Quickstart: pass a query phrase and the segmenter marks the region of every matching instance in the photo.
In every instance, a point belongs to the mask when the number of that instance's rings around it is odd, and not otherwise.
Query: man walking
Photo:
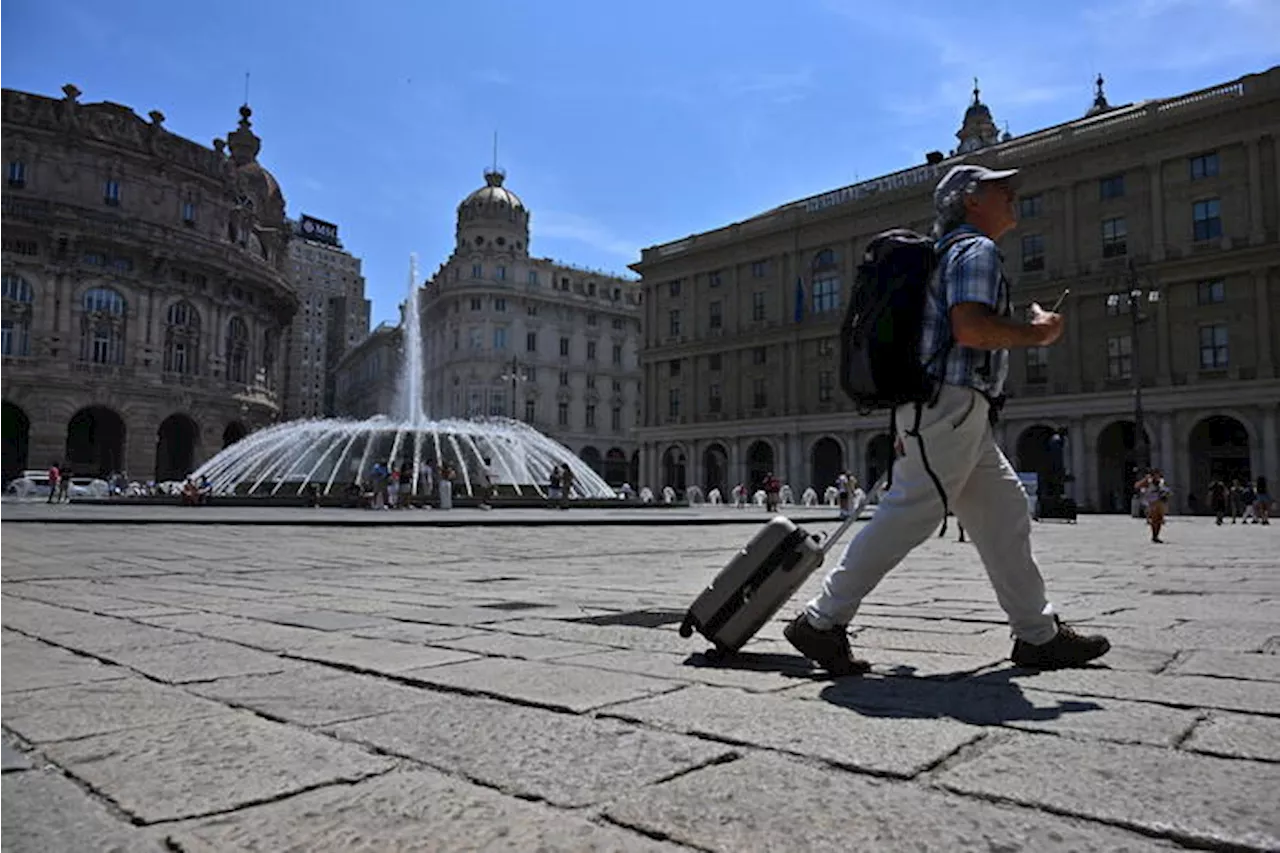
[[[938,267],[926,297],[919,359],[939,386],[933,400],[922,408],[918,429],[899,430],[903,453],[894,464],[892,483],[871,521],[850,544],[824,580],[822,592],[785,628],[784,635],[801,653],[836,676],[866,672],[870,664],[853,656],[846,629],[864,598],[914,548],[924,542],[943,520],[942,489],[977,549],[1016,639],[1010,659],[1019,666],[1045,669],[1080,665],[1107,653],[1110,643],[1102,636],[1083,636],[1059,623],[1045,595],[1044,583],[1030,548],[1031,523],[1025,491],[992,435],[992,401],[1001,397],[1011,348],[1049,345],[1061,337],[1063,318],[1032,304],[1026,323],[1013,317],[997,241],[1016,226],[1014,170],[994,171],[973,164],[952,168],[934,190]],[[915,403],[898,409],[896,424],[916,424]]]

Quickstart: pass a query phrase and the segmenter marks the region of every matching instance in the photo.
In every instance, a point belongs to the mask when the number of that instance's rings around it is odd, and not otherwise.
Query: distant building
[[[222,447],[278,419],[282,333],[298,308],[287,269],[288,245],[284,197],[274,177],[256,160],[262,141],[252,132],[249,106],[241,107],[238,127],[211,148],[170,133],[159,110],[142,119],[128,107],[108,102],[80,103],[78,88],[67,84],[60,99],[3,89],[3,149],[7,179],[3,187],[3,396],[4,478],[63,459],[76,475],[99,475],[118,470],[143,481],[180,479]]]
[[[645,292],[643,484],[655,487],[755,485],[771,469],[796,490],[827,488],[847,468],[869,483],[886,469],[893,450],[885,415],[859,417],[838,385],[839,326],[854,273],[870,237],[890,227],[930,228],[934,185],[959,161],[1023,169],[1019,227],[1002,242],[1015,303],[1051,305],[1068,285],[1066,334],[1057,345],[1013,353],[1005,412],[996,432],[1018,470],[1046,474],[1052,468],[1052,435],[1065,431],[1068,490],[1086,508],[1125,509],[1135,476],[1134,370],[1140,371],[1153,462],[1164,469],[1182,511],[1205,506],[1211,479],[1280,474],[1280,389],[1276,355],[1280,340],[1280,67],[1193,93],[1118,106],[1107,103],[1100,78],[1092,107],[1079,119],[1016,137],[1001,134],[976,88],[950,157],[937,152],[909,169],[787,204],[736,224],[645,249],[637,265]],[[1159,303],[1144,302],[1136,339],[1128,310],[1115,302],[1132,288],[1158,290]]]
[[[335,369],[345,353],[369,334],[370,304],[365,297],[365,281],[361,273],[361,260],[345,250],[340,242],[336,225],[303,214],[298,220],[290,222],[294,238],[290,246],[290,271],[299,302],[299,309],[289,330],[284,397],[285,418],[331,416],[337,413]]]
[[[382,323],[360,342],[346,351],[333,369],[336,415],[361,419],[380,414],[396,416],[397,388],[396,378],[400,375],[402,336],[401,327]]]

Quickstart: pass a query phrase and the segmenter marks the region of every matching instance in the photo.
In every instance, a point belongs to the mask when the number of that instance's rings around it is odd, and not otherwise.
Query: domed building
[[[634,481],[634,466],[638,461],[633,431],[639,420],[640,293],[635,280],[530,255],[530,209],[505,183],[505,173],[495,168],[484,172],[484,184],[458,205],[455,250],[425,285],[420,301],[426,365],[426,407],[431,417],[506,416],[526,421],[567,446],[611,484]]]
[[[3,189],[3,424],[5,481],[24,469],[64,460],[76,476],[101,476],[117,470],[136,480],[181,478],[215,451],[277,418],[282,334],[298,304],[289,281],[284,195],[275,179],[257,160],[262,141],[252,131],[250,107],[242,106],[236,129],[208,147],[170,133],[159,110],[142,119],[130,108],[109,102],[81,103],[79,89],[67,84],[62,99],[3,89],[3,142],[7,179]]]

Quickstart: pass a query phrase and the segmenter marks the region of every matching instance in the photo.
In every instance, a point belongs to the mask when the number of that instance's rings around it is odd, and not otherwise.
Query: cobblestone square
[[[266,510],[255,524],[218,523],[218,516],[116,516],[112,524],[93,523],[90,509],[61,514],[6,505],[3,529],[3,846],[7,853],[94,849],[207,851],[268,850],[1123,850],[1280,849],[1280,543],[1274,526],[1215,526],[1210,519],[1174,517],[1162,546],[1150,546],[1140,521],[1111,516],[1035,525],[1035,544],[1053,601],[1066,620],[1108,633],[1115,648],[1095,668],[1036,674],[1011,667],[1009,633],[972,545],[935,537],[908,558],[868,600],[856,624],[855,646],[875,663],[868,677],[832,680],[810,671],[780,637],[795,601],[730,665],[709,666],[702,641],[677,636],[679,614],[765,517],[707,510],[701,526],[689,511],[640,524],[626,515],[548,513],[545,526],[503,524],[533,515],[457,511],[449,519],[478,526],[391,525],[381,519],[328,528],[302,510]]]

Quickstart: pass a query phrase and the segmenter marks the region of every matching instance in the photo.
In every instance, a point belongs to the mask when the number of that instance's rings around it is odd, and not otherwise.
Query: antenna
[[[498,169],[498,133],[495,129],[493,140],[493,171],[496,173]]]
[[[250,72],[246,71],[245,73],[244,94],[244,104],[249,104]]]

